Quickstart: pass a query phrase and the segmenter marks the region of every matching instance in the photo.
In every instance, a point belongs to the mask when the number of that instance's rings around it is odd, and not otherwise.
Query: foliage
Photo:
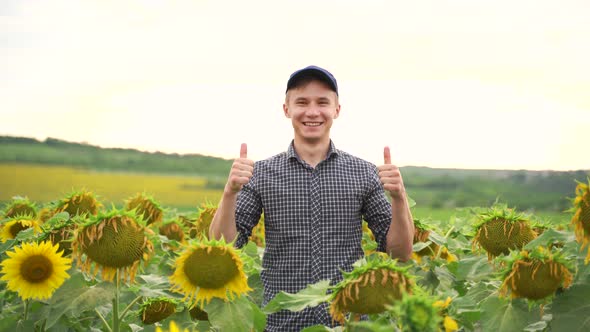
[[[573,226],[566,222],[549,223],[538,237],[519,250],[489,262],[485,252],[471,250],[477,221],[458,213],[443,219],[436,216],[424,217],[420,227],[432,231],[425,242],[419,242],[414,248],[417,252],[430,242],[446,250],[458,260],[444,258],[442,249],[415,260],[395,263],[395,270],[408,275],[414,286],[409,296],[387,304],[384,311],[363,316],[360,322],[355,314],[345,315],[341,327],[329,328],[321,325],[308,327],[305,331],[412,331],[416,330],[459,331],[579,331],[589,330],[590,265],[585,265],[581,244],[575,241]],[[310,285],[294,294],[280,293],[262,308],[261,260],[265,249],[251,242],[242,249],[234,249],[242,262],[240,268],[247,279],[240,287],[244,294],[232,297],[230,292],[201,303],[203,312],[200,320],[191,318],[190,311],[195,308],[195,300],[173,291],[172,276],[184,251],[199,242],[194,239],[182,243],[154,233],[142,221],[142,243],[150,248],[140,255],[144,264],[138,265],[133,284],[117,274],[111,283],[95,269],[82,271],[75,265],[68,269],[68,276],[49,298],[24,300],[4,282],[0,280],[0,331],[153,331],[158,327],[168,328],[173,320],[181,331],[264,331],[267,315],[282,310],[298,311],[332,301],[339,284],[326,280]],[[97,216],[71,216],[65,212],[54,215],[41,225],[42,233],[31,229],[19,231],[15,238],[0,244],[0,261],[8,260],[8,253],[28,243],[35,243],[68,226],[78,231],[62,232],[69,242],[85,228],[95,224],[96,240],[103,236],[113,236],[123,232],[123,223],[116,223],[116,228],[99,222],[117,216],[121,219],[138,217],[131,211],[105,210],[102,206]],[[528,258],[563,263],[571,275],[563,285],[541,301],[511,298],[500,294],[513,264],[528,264]],[[385,275],[374,272],[386,265],[393,269],[388,257],[381,266],[382,253],[374,253],[355,265],[357,271],[343,274],[350,286],[359,280],[372,281],[364,275],[371,272],[376,281],[383,282]],[[174,310],[167,308],[162,320],[152,325],[143,324],[139,312],[155,300],[167,299],[176,304]],[[196,202],[191,212],[181,214],[170,208],[163,202],[166,220],[179,221],[182,214],[190,220],[196,220],[199,212]],[[195,280],[202,277],[199,267],[203,262],[194,265]],[[365,234],[365,246],[372,246],[369,234]],[[563,214],[565,220],[571,219],[572,211]],[[0,224],[8,223],[11,219],[3,218]],[[186,233],[190,227],[178,227]],[[84,245],[91,246],[89,237]]]

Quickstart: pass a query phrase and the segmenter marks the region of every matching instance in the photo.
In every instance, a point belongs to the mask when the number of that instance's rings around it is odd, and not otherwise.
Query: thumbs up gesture
[[[389,147],[384,147],[384,165],[378,166],[379,176],[381,182],[383,186],[386,191],[390,192],[393,199],[397,199],[402,198],[405,194],[405,189],[402,178],[399,168],[391,163],[391,156]]]
[[[253,174],[254,164],[253,160],[247,159],[247,144],[242,142],[240,152],[240,158],[235,159],[232,165],[228,179],[225,189],[226,192],[235,193],[239,192],[244,185],[248,183]]]

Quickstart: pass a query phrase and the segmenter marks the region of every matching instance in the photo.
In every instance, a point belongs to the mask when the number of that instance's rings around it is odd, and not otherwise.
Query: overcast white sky
[[[128,1],[4,0],[0,1],[0,134],[41,138],[52,137],[110,147],[127,147],[150,151],[205,154],[229,158],[238,157],[240,142],[248,142],[250,159],[263,159],[286,149],[293,135],[291,124],[281,112],[287,78],[294,70],[312,64],[327,68],[336,76],[340,87],[342,110],[332,129],[332,137],[337,147],[378,164],[382,162],[383,146],[390,145],[394,164],[438,167],[524,169],[590,169],[590,1],[495,0],[349,1],[173,1],[143,0]]]

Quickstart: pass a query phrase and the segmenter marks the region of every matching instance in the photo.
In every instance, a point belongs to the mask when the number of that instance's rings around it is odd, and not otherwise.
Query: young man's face
[[[333,120],[338,117],[340,110],[336,93],[329,88],[325,83],[318,81],[311,81],[306,85],[293,89],[289,90],[286,99],[286,103],[283,105],[285,116],[291,119],[295,134],[295,138],[301,141],[312,143],[318,142],[324,140],[329,140],[329,134]]]

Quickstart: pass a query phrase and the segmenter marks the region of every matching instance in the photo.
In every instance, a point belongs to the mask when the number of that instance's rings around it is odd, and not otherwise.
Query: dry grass
[[[103,203],[110,204],[122,205],[124,200],[138,192],[145,192],[154,196],[157,201],[166,206],[185,207],[195,207],[206,201],[216,203],[221,199],[222,190],[204,189],[206,179],[201,177],[178,176],[107,172],[102,172],[58,166],[54,166],[19,164],[0,164],[0,201],[8,201],[14,196],[26,196],[33,201],[43,203],[55,200],[74,190],[85,189],[90,190],[97,194]]]

